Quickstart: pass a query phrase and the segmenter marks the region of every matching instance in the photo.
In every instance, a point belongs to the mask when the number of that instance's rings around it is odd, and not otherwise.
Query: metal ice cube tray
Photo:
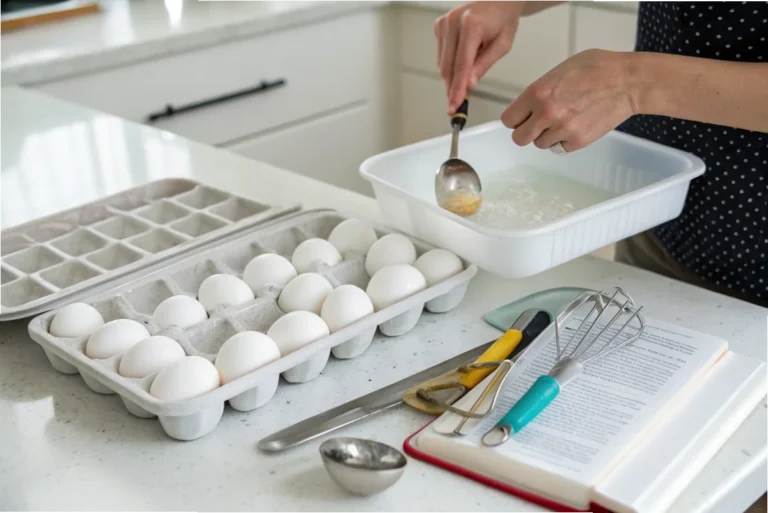
[[[249,411],[266,404],[276,392],[280,374],[288,371],[301,380],[314,378],[324,369],[331,351],[336,358],[349,359],[362,354],[371,343],[378,328],[383,335],[394,336],[405,334],[416,325],[424,309],[437,313],[446,312],[459,305],[477,268],[464,261],[464,271],[263,367],[203,395],[186,400],[171,402],[159,400],[148,393],[154,375],[141,379],[123,378],[117,372],[120,356],[104,360],[92,360],[84,354],[87,337],[64,339],[52,336],[48,329],[56,311],[46,313],[34,319],[29,326],[30,337],[41,345],[54,368],[66,374],[80,373],[87,385],[96,392],[105,394],[118,393],[131,413],[139,417],[158,417],[165,432],[171,437],[182,440],[196,439],[212,431],[221,419],[226,401],[236,410]],[[327,239],[333,228],[346,218],[336,212],[323,210],[296,213],[232,238],[216,247],[202,250],[191,256],[150,271],[145,275],[89,302],[101,312],[106,322],[120,318],[129,318],[145,324],[152,335],[161,334],[178,341],[188,355],[199,355],[213,362],[221,345],[235,333],[250,329],[266,333],[270,325],[283,314],[276,301],[279,291],[266,289],[252,301],[238,307],[221,306],[214,310],[207,321],[183,330],[176,327],[161,330],[151,322],[151,314],[160,302],[175,294],[184,294],[194,297],[202,281],[213,274],[224,273],[240,276],[248,262],[260,253],[273,252],[290,258],[296,246],[304,240],[316,237]],[[364,267],[364,257],[343,260],[338,265],[316,269],[334,285],[353,284],[365,289],[369,279]],[[412,239],[419,255],[433,247],[425,243]],[[377,233],[380,237],[390,232],[376,226]]]
[[[3,231],[0,243],[2,258],[0,265],[0,321],[31,316],[81,296],[98,284],[109,282],[158,261],[189,250],[245,228],[297,210],[299,207],[285,208],[273,207],[248,200],[184,179],[167,179],[149,183],[106,198],[102,200],[29,222]]]

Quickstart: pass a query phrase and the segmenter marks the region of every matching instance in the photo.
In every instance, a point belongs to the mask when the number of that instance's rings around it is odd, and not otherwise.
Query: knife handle
[[[503,335],[473,363],[474,364],[500,361],[506,359],[515,349],[522,339],[523,335],[518,329],[510,329]],[[473,388],[494,371],[494,368],[490,368],[475,369],[471,370],[465,374],[459,379],[459,383],[467,388],[468,390]]]

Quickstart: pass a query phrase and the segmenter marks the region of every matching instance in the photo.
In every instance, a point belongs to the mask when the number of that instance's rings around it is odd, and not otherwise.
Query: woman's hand
[[[532,142],[539,148],[548,149],[560,141],[565,150],[570,152],[583,148],[615,128],[625,120],[638,112],[637,100],[641,86],[641,79],[635,63],[635,54],[600,50],[587,50],[571,57],[533,83],[504,110],[501,119],[505,126],[514,129],[512,139],[517,145],[524,146]]]
[[[445,82],[449,106],[449,113],[454,112],[465,98],[469,89],[473,88],[490,67],[510,50],[518,26],[519,20],[525,6],[525,2],[505,2],[474,2],[454,9],[436,20],[434,30],[438,45],[438,67]]]

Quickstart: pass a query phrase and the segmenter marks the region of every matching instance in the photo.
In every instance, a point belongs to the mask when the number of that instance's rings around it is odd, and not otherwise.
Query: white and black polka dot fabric
[[[692,153],[704,160],[708,169],[703,176],[692,182],[683,212],[678,218],[655,229],[656,237],[678,263],[709,282],[733,289],[746,298],[768,299],[768,134],[659,116],[634,116],[620,126],[619,130]],[[636,51],[667,53],[722,60],[768,63],[768,2],[640,2]]]

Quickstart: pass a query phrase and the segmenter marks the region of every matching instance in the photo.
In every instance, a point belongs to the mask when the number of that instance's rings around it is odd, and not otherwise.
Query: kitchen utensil
[[[470,350],[425,370],[383,388],[288,427],[265,438],[258,442],[257,447],[263,451],[276,452],[304,443],[363,419],[390,409],[403,403],[403,395],[409,389],[433,377],[472,361],[490,347],[496,341],[492,341]]]
[[[632,298],[621,287],[604,291],[588,291],[583,293],[564,309],[555,320],[556,363],[547,375],[541,375],[499,422],[481,439],[485,446],[495,446],[504,443],[511,435],[519,432],[556,398],[561,388],[582,373],[583,367],[591,361],[601,358],[626,346],[639,338],[645,327],[645,318],[641,307],[637,308]],[[565,324],[583,307],[592,305],[576,329],[565,328]],[[564,328],[572,333],[567,343],[561,344],[562,332]]]
[[[477,414],[454,408],[452,404],[487,377],[502,361],[521,353],[551,322],[549,314],[538,309],[529,309],[522,313],[514,324],[494,345],[472,364],[460,368],[456,371],[440,377],[413,389],[406,394],[405,401],[410,406],[429,414],[438,415],[448,411],[473,418],[480,418],[486,414]],[[505,373],[501,368],[502,378]],[[491,410],[496,401],[491,404]]]
[[[490,325],[501,331],[507,331],[526,310],[533,308],[545,311],[550,317],[550,321],[566,308],[569,304],[587,289],[576,287],[559,287],[536,292],[509,303],[496,308],[486,313],[484,319]]]
[[[451,407],[451,412],[458,413],[463,417],[452,432],[457,435],[464,436],[462,430],[466,423],[471,419],[483,419],[494,410],[501,390],[509,373],[514,363],[510,360],[504,360],[498,364],[496,373],[478,398],[469,410],[465,411],[460,409]],[[487,410],[482,414],[476,413],[479,408],[485,401],[491,390],[494,390],[494,396]]]
[[[486,193],[489,182],[504,182],[500,176],[516,167],[544,170],[555,178],[559,175],[605,191],[610,198],[555,219],[528,228],[498,229],[480,225],[472,220],[451,215],[435,203],[434,176],[423,172],[442,160],[448,136],[420,142],[371,157],[361,165],[360,175],[371,183],[382,215],[390,226],[453,252],[487,271],[509,278],[520,278],[533,275],[675,218],[681,213],[691,180],[704,173],[705,167],[701,159],[690,154],[616,131],[610,132],[588,147],[572,153],[565,159],[531,145],[521,147],[510,143],[510,131],[500,121],[462,130],[462,157],[483,172],[483,183]]]
[[[441,165],[435,176],[435,197],[439,206],[459,216],[470,216],[478,210],[482,202],[481,193],[482,189],[480,179],[475,170],[466,162],[458,158],[458,147],[459,133],[465,126],[468,114],[468,99],[465,99],[451,118],[452,135],[451,140],[450,158]]]
[[[401,476],[407,464],[407,460],[401,452],[391,446],[371,440],[352,438],[333,438],[323,443],[319,450],[325,467],[332,480],[345,490],[353,494],[365,496],[380,492],[392,486]]]
[[[455,371],[458,367],[471,361],[486,352],[496,341],[492,341],[465,352],[457,356],[395,383],[293,425],[269,436],[258,442],[257,447],[263,451],[275,452],[290,448],[321,436],[368,417],[395,407],[404,402],[404,396],[409,390],[413,391],[432,378],[444,374],[449,370]],[[524,338],[527,331],[523,327]]]
[[[48,329],[57,310],[40,315],[29,324],[29,333],[33,340],[41,345],[53,367],[63,373],[80,375],[92,390],[105,394],[117,393],[131,414],[145,418],[157,416],[165,432],[174,439],[193,440],[213,431],[221,418],[225,401],[239,411],[250,411],[270,401],[279,386],[279,373],[290,370],[309,373],[325,367],[330,351],[340,359],[362,354],[371,344],[378,329],[383,334],[409,332],[418,322],[424,311],[447,312],[459,305],[477,268],[463,261],[464,271],[368,316],[207,393],[180,401],[161,400],[147,393],[153,377],[138,380],[125,378],[116,373],[120,356],[99,360],[88,358],[85,353],[87,337],[67,338],[53,336]],[[147,327],[151,335],[165,335],[180,343],[186,354],[200,356],[213,362],[222,342],[239,332],[254,331],[266,333],[273,323],[285,313],[277,306],[278,287],[260,290],[255,299],[239,306],[222,305],[212,311],[208,320],[183,329],[176,327],[162,328],[152,320],[152,313],[163,300],[175,295],[195,296],[202,282],[211,275],[226,274],[240,277],[248,263],[257,255],[272,252],[290,256],[299,243],[307,239],[328,237],[332,230],[347,218],[331,210],[302,211],[251,229],[233,234],[193,253],[158,262],[127,282],[88,298],[88,302],[101,313],[105,321],[124,318],[139,322]],[[370,278],[365,270],[363,256],[359,256],[317,270],[335,286],[352,283],[364,289]],[[432,250],[431,246],[412,240],[418,254]],[[384,227],[373,226],[379,236],[389,233]]]

